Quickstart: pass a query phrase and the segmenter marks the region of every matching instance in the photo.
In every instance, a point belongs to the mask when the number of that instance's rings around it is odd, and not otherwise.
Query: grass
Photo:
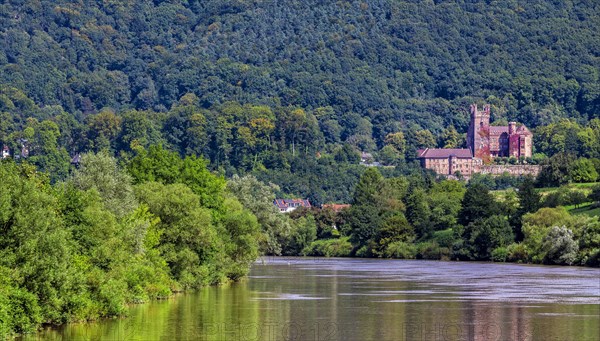
[[[558,187],[537,188],[536,191],[541,194],[542,198],[551,193],[559,191],[580,191],[587,195],[591,193],[593,187],[600,185],[600,182],[594,182],[592,183],[573,183]],[[600,208],[591,208],[592,203],[588,202],[580,205],[575,209],[575,205],[564,206],[572,214],[584,214],[590,216],[600,216]],[[505,190],[496,190],[491,192],[497,200],[503,201],[507,192],[515,190],[513,189],[509,189]]]
[[[562,187],[553,187],[541,188],[535,189],[543,196],[544,196],[550,193],[555,192],[559,190],[579,190],[583,192],[587,195],[592,192],[592,188],[600,184],[599,182],[593,182],[591,183],[573,183],[561,186]]]
[[[589,194],[594,186],[600,185],[600,182],[592,182],[590,183],[573,183],[561,186],[562,187],[550,187],[538,188],[535,190],[543,196],[544,196],[550,193],[555,192],[559,190],[580,190],[586,194]],[[501,198],[506,192],[510,191],[514,191],[515,189],[511,188],[509,189],[499,190],[495,190],[491,191],[497,198]]]
[[[600,207],[592,208],[591,207],[592,203],[586,203],[581,205],[577,208],[576,209],[574,205],[566,206],[564,207],[572,214],[584,214],[590,216],[600,216]]]

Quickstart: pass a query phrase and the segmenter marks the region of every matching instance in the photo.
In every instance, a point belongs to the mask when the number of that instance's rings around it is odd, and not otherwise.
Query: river
[[[27,336],[25,340],[238,340],[428,340],[594,340],[600,340],[600,269],[573,267],[557,267],[492,263],[319,258],[263,258],[254,265],[248,278],[237,284],[205,288],[193,293],[178,295],[171,299],[132,306],[128,318],[106,320],[95,323],[71,324]]]

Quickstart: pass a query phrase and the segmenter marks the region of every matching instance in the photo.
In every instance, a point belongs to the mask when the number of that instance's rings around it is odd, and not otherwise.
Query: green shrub
[[[42,311],[39,305],[37,296],[25,290],[12,287],[0,288],[0,336],[9,335],[13,332],[16,333],[25,333],[35,331],[37,327],[42,321]]]
[[[598,249],[593,249],[588,251],[584,256],[582,260],[582,264],[593,267],[600,267],[600,248]]]
[[[553,192],[546,195],[543,200],[543,206],[553,208],[564,205],[566,201],[566,197],[565,193],[561,190],[558,191],[554,192]]]
[[[366,245],[365,245],[356,250],[354,254],[355,257],[364,258],[369,258],[374,256],[372,250],[370,246]]]
[[[109,279],[109,280],[101,284],[99,289],[98,298],[102,304],[102,310],[103,315],[110,316],[119,316],[125,314],[126,290],[126,285],[125,283],[115,279]]]
[[[495,248],[492,252],[491,259],[495,262],[506,262],[506,261],[508,257],[508,251],[507,247],[497,247],[499,248]]]
[[[383,253],[383,257],[387,258],[410,259],[414,259],[417,253],[416,246],[413,244],[398,241],[388,244]]]
[[[438,243],[434,241],[430,241],[426,242],[423,242],[416,245],[417,250],[416,259],[443,260],[447,260],[451,258],[451,253],[450,248],[446,247],[440,247]]]
[[[554,225],[544,239],[543,245],[542,247],[545,252],[544,263],[550,264],[567,265],[571,265],[575,261],[579,249],[578,245],[573,238],[573,232],[564,226],[560,227]]]
[[[528,254],[527,249],[525,245],[521,243],[511,243],[513,244],[508,245],[506,249],[507,249],[507,261],[520,263],[524,263],[528,262],[529,257]]]
[[[306,256],[313,256],[336,257],[348,257],[352,251],[353,247],[351,243],[349,242],[348,237],[343,237],[338,239],[326,239],[318,240],[313,242],[302,251],[302,254]]]
[[[450,228],[451,229],[442,230],[434,232],[433,239],[438,245],[442,247],[451,248],[456,239],[454,231]]]

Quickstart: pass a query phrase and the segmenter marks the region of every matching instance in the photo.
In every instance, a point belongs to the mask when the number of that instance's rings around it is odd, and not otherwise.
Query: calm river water
[[[50,339],[55,340],[291,340],[537,340],[600,340],[600,269],[573,267],[556,267],[490,263],[312,258],[265,258],[254,265],[248,279],[235,285],[207,288],[170,299],[132,307],[128,318],[85,324],[74,324],[28,336],[28,340]]]

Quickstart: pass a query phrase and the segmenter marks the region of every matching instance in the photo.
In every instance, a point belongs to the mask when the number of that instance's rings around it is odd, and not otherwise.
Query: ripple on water
[[[324,297],[318,297],[298,294],[280,293],[282,294],[265,293],[261,293],[264,294],[271,294],[271,296],[268,295],[259,297],[254,297],[251,299],[257,301],[262,300],[325,300],[330,298]]]

